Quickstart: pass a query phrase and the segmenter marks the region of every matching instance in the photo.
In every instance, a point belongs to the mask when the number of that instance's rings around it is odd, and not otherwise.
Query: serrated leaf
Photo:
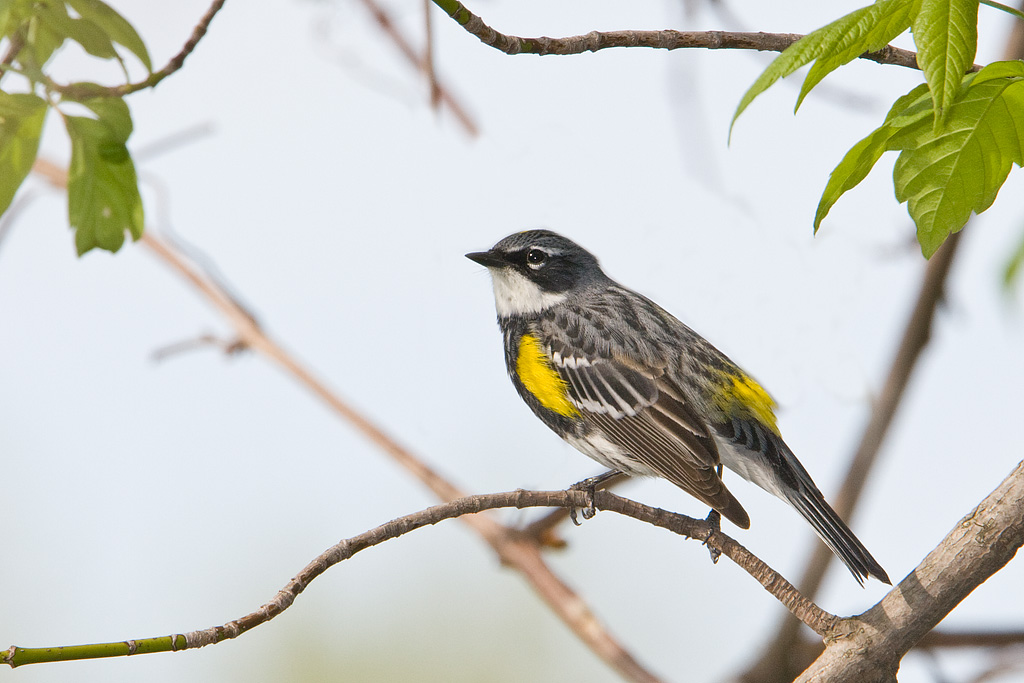
[[[902,151],[894,167],[894,181],[897,200],[908,202],[908,209],[917,226],[918,238],[925,256],[929,257],[951,233],[963,228],[972,212],[981,213],[992,204],[1012,165],[1024,163],[1024,78],[1018,76],[991,78],[991,74],[978,75],[948,110],[946,125],[937,133],[932,130],[922,130],[902,142]]]
[[[934,106],[937,113],[935,124],[938,128],[945,122],[949,109],[960,90],[963,76],[973,64],[977,48],[977,29],[979,0],[921,0],[920,8],[913,21],[913,34],[918,53],[917,59],[933,94]]]
[[[949,111],[946,125],[937,132],[931,122],[934,110],[932,98],[920,86],[897,102],[883,125],[851,150],[833,173],[818,207],[816,228],[840,195],[860,182],[883,151],[901,151],[893,170],[897,200],[908,203],[908,209],[917,227],[919,242],[926,257],[930,257],[952,232],[960,230],[973,212],[978,214],[991,206],[1012,165],[1024,163],[1024,62],[995,62],[978,73],[967,74],[962,80],[960,93]]]
[[[913,16],[917,12],[920,1],[893,0],[889,2],[881,2],[862,8],[860,16],[836,33],[837,42],[826,49],[814,63],[804,80],[794,110],[798,110],[807,94],[826,76],[840,66],[850,62],[867,52],[873,52],[883,48],[910,27]]]
[[[782,52],[762,73],[742,97],[730,125],[730,132],[739,116],[755,98],[766,90],[778,80],[791,74],[800,68],[818,59],[824,60],[819,68],[817,63],[808,78],[814,77],[808,87],[806,80],[797,102],[797,108],[809,90],[829,72],[866,52],[879,49],[909,27],[913,8],[919,0],[881,0],[874,4],[858,9],[831,23],[806,35]]]
[[[47,103],[37,96],[30,94],[10,94],[0,91],[0,215],[7,210],[16,192],[30,171],[37,155],[41,132],[47,109]]]
[[[124,122],[66,116],[65,121],[72,144],[72,152],[68,178],[69,220],[76,232],[75,241],[79,256],[95,247],[115,252],[123,245],[126,230],[136,239],[142,235],[144,221],[143,209],[133,162],[125,144]]]
[[[81,18],[89,21],[97,26],[114,42],[124,47],[134,54],[151,74],[152,64],[145,44],[133,26],[121,15],[108,5],[100,0],[67,0],[68,4],[78,13]]]
[[[878,128],[851,148],[840,163],[832,172],[817,208],[814,223],[814,231],[817,232],[823,219],[842,195],[860,183],[868,174],[883,153],[892,149],[891,143],[894,137],[904,134],[907,128],[930,118],[932,114],[930,93],[926,84],[922,84],[897,100],[889,112],[882,126]]]

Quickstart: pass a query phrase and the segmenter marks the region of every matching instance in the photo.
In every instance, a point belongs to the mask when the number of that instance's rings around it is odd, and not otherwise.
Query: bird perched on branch
[[[830,506],[783,439],[776,424],[773,398],[753,379],[706,340],[649,299],[612,281],[601,269],[595,256],[570,240],[548,230],[532,230],[507,236],[489,250],[466,255],[490,270],[508,372],[516,389],[536,415],[569,444],[608,468],[627,474],[665,478],[743,529],[749,528],[749,515],[721,481],[721,464],[794,507],[861,584],[870,576],[890,584],[885,571]]]

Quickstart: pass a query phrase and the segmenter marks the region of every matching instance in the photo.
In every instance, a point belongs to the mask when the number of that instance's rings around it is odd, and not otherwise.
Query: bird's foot
[[[619,475],[619,472],[615,470],[609,470],[599,475],[585,479],[570,486],[568,490],[579,490],[584,491],[587,495],[588,504],[579,510],[585,520],[592,519],[596,514],[596,510],[594,498],[596,489],[611,479]],[[575,506],[569,507],[569,516],[574,525],[580,526],[577,516],[577,510]]]
[[[705,520],[712,526],[714,532],[720,531],[721,521],[721,515],[717,510],[711,509]],[[718,561],[721,555],[721,551],[707,545],[707,539],[704,542],[705,547],[707,547],[713,564],[717,564]]]

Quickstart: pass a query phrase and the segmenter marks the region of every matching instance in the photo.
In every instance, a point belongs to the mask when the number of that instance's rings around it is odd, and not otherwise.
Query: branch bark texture
[[[1024,543],[1024,462],[1020,462],[1004,481],[952,530],[918,567],[876,605],[860,616],[846,620],[827,638],[825,652],[797,679],[798,683],[876,683],[895,681],[895,674],[904,655],[914,646],[976,588],[1009,562]]]
[[[466,30],[487,45],[507,54],[570,55],[619,47],[639,47],[671,50],[692,48],[751,50],[781,52],[801,38],[800,34],[752,32],[651,30],[593,31],[583,35],[558,38],[543,37],[525,38],[502,33],[492,28],[457,0],[432,0]],[[880,63],[918,69],[916,53],[887,45],[882,50],[863,54],[861,58]]]

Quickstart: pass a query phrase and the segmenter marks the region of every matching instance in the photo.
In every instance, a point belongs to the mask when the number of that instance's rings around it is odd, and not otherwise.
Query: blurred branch
[[[224,5],[225,0],[213,0],[211,5],[193,29],[192,34],[178,53],[172,57],[164,67],[152,73],[145,79],[139,82],[107,87],[89,83],[62,85],[51,82],[47,85],[52,89],[71,99],[80,99],[88,97],[121,97],[145,89],[154,87],[167,77],[179,70],[206,34],[209,26],[215,16]]]
[[[780,52],[804,36],[798,34],[790,34],[755,32],[652,30],[628,30],[603,32],[593,31],[587,34],[561,38],[538,37],[524,38],[500,33],[489,26],[457,0],[432,0],[465,30],[477,37],[485,44],[507,54],[568,55],[619,47],[641,47],[671,50],[692,48],[753,50]],[[915,52],[889,46],[880,50],[863,54],[861,58],[880,63],[918,69]]]
[[[433,5],[431,0],[423,0],[423,9],[425,42],[423,60],[423,69],[429,84],[431,108],[437,111],[441,103],[441,91],[436,74],[432,14],[431,9]]]
[[[954,648],[986,648],[1019,646],[1024,645],[1024,630],[984,631],[969,631],[935,630],[922,637],[915,647],[923,649]]]
[[[278,365],[369,440],[427,487],[441,500],[450,502],[465,496],[459,489],[342,399],[267,334],[253,317],[228,294],[174,249],[147,231],[139,241],[197,289],[227,320],[234,329],[237,340],[232,348],[240,345],[260,353]],[[657,683],[658,679],[646,670],[603,626],[584,601],[546,565],[538,545],[486,516],[469,516],[462,519],[488,543],[504,564],[518,570],[553,611],[592,651],[626,680],[642,683]],[[67,171],[48,161],[39,158],[32,169],[59,189],[67,189]],[[167,641],[169,650],[179,649],[175,637]]]
[[[556,491],[519,491],[467,496],[402,517],[340,542],[317,557],[267,603],[254,612],[223,625],[188,633],[154,638],[60,648],[20,648],[13,645],[0,660],[12,667],[35,663],[193,649],[232,639],[272,619],[287,609],[311,582],[332,566],[350,558],[361,551],[427,526],[497,508],[552,506],[581,508],[590,505],[589,493],[578,490]],[[749,573],[805,623],[818,633],[824,636],[834,631],[842,620],[822,610],[799,594],[793,586],[737,542],[706,522],[645,505],[598,490],[592,500],[597,509],[617,513],[666,529],[683,536],[699,539],[726,555]],[[657,680],[650,676],[631,680]]]
[[[958,522],[937,547],[902,581],[877,604],[861,615],[843,621],[826,641],[825,651],[796,681],[804,683],[815,681],[870,683],[892,682],[904,655],[912,648],[974,590],[1010,561],[1024,543],[1024,460],[972,512]]]
[[[407,38],[402,34],[386,11],[374,0],[360,0],[374,18],[382,30],[391,40],[407,60],[418,70],[424,72],[428,79],[431,89],[431,98],[436,97],[449,108],[459,122],[471,137],[477,137],[480,129],[461,105],[448,90],[441,85],[434,75],[429,46],[427,59],[417,53]],[[428,46],[430,42],[428,37]]]
[[[934,255],[925,268],[917,300],[905,326],[903,335],[880,395],[873,405],[868,423],[865,427],[858,447],[851,459],[843,484],[834,499],[834,508],[841,518],[850,520],[892,421],[898,409],[911,375],[922,352],[929,340],[935,312],[943,296],[946,281],[963,232],[952,235]],[[739,678],[746,683],[775,683],[793,680],[813,659],[804,657],[815,653],[797,647],[801,631],[799,622],[785,614],[775,637],[765,648],[759,658]],[[816,596],[833,555],[824,544],[816,543],[799,584],[804,595],[812,599]]]

